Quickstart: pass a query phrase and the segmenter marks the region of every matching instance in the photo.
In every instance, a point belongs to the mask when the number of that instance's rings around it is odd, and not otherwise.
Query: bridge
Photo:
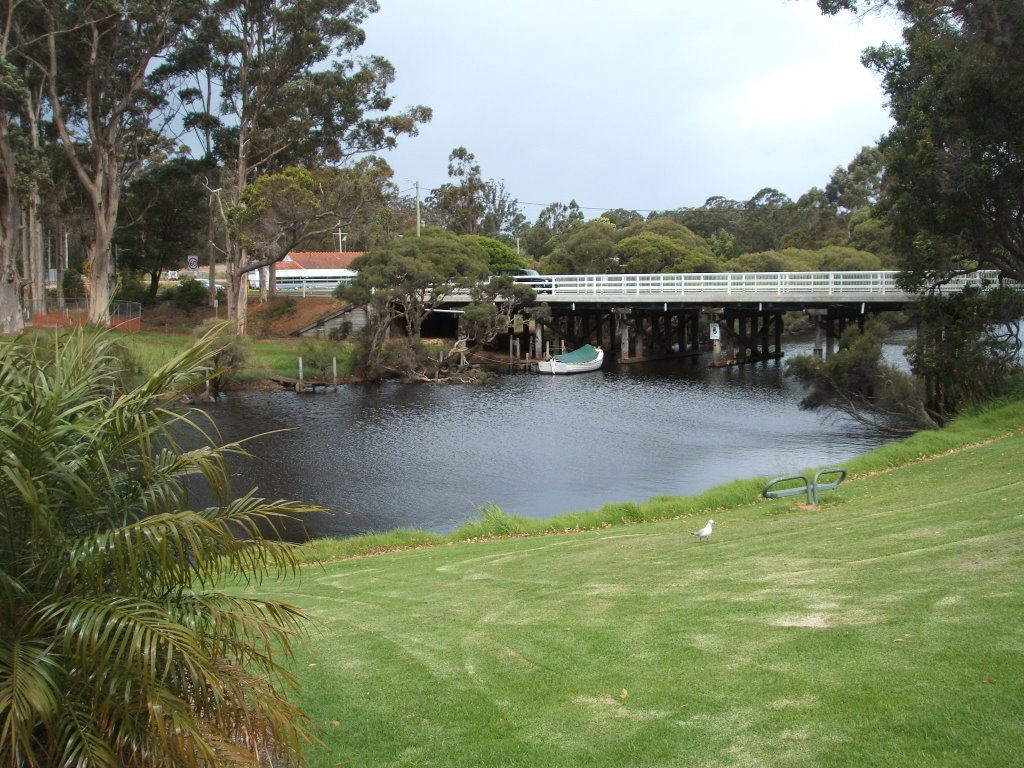
[[[861,324],[869,313],[903,310],[920,299],[897,286],[897,271],[829,272],[620,274],[598,275],[549,275],[529,283],[538,293],[538,306],[526,310],[533,333],[512,336],[509,347],[520,356],[535,357],[588,343],[600,345],[621,363],[696,355],[711,346],[714,352],[712,365],[732,365],[780,358],[783,354],[781,340],[784,312],[803,311],[815,327],[815,354],[828,355],[849,323]],[[956,278],[939,290],[944,293],[958,292],[968,286],[989,287],[1001,282],[997,271],[980,271]],[[448,296],[449,307],[469,300],[468,296]]]

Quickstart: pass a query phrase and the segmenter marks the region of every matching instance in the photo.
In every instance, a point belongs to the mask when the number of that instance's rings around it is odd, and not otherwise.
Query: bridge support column
[[[814,337],[813,356],[821,358],[824,357],[824,341],[823,337],[824,331],[824,320],[827,316],[827,310],[823,309],[806,309],[805,312],[811,319],[814,326]]]
[[[741,308],[726,308],[719,310],[704,310],[712,314],[712,321],[718,321],[721,338],[716,344],[711,366],[718,367],[773,360],[783,356],[781,345],[782,323],[782,311],[778,309],[759,309]],[[719,320],[719,314],[725,316]]]

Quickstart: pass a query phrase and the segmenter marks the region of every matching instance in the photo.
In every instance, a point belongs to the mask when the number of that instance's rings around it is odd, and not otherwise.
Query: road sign
[[[718,322],[712,322],[709,326],[709,338],[712,340],[716,340],[720,339],[720,328]]]
[[[198,267],[198,257],[194,255],[189,255],[187,258],[187,266],[189,270],[196,270]]]

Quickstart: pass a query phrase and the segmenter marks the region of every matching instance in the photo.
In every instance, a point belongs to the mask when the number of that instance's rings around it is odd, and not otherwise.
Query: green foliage
[[[829,246],[818,250],[818,269],[822,271],[876,271],[882,269],[882,263],[880,258],[874,254],[849,247],[837,246]]]
[[[152,273],[182,264],[183,255],[195,251],[202,243],[207,221],[208,199],[200,181],[201,176],[210,174],[210,163],[183,158],[176,158],[165,162],[155,163],[134,179],[121,197],[118,210],[119,220],[114,242],[118,249],[118,268],[136,273]]]
[[[891,215],[894,246],[911,287],[925,287],[975,265],[1002,270],[1006,276],[1024,280],[1024,157],[1024,5],[1017,0],[997,0],[988,3],[891,1],[905,23],[902,45],[883,45],[865,52],[865,63],[881,74],[895,126],[881,143],[886,168],[880,206]],[[820,0],[819,5],[829,14],[858,3]],[[858,4],[862,6],[882,5],[880,1]]]
[[[707,239],[708,244],[716,258],[720,261],[725,261],[737,255],[736,239],[734,235],[724,228],[720,228],[719,230],[710,235]]]
[[[19,338],[0,347],[0,575],[0,763],[12,766],[96,765],[169,766],[258,765],[269,755],[279,765],[296,763],[307,732],[301,713],[282,698],[277,686],[290,679],[279,663],[304,627],[303,613],[286,603],[223,593],[216,585],[234,577],[249,585],[295,568],[291,545],[264,538],[262,530],[309,507],[231,494],[226,457],[243,453],[237,445],[212,446],[199,421],[202,413],[174,410],[165,405],[195,386],[217,340],[209,336],[160,367],[141,385],[127,389],[109,334],[78,332]],[[211,506],[195,507],[188,487],[210,489]]]
[[[845,169],[836,167],[825,190],[825,194],[830,202],[847,211],[855,211],[870,207],[877,200],[881,184],[883,168],[883,156],[878,147],[865,146]]]
[[[468,522],[459,527],[454,535],[459,540],[467,540],[479,538],[520,534],[535,526],[535,522],[521,517],[507,515],[501,508],[494,504],[487,504],[479,508],[479,518]]]
[[[122,301],[137,302],[144,305],[150,305],[154,303],[153,298],[146,286],[136,279],[129,278],[120,280],[113,297],[117,301]]]
[[[940,423],[926,405],[923,383],[883,360],[882,348],[890,329],[882,319],[872,316],[864,324],[863,330],[852,326],[842,335],[838,351],[824,359],[808,356],[797,356],[787,362],[787,374],[796,378],[810,390],[801,403],[805,407],[813,409],[833,407],[859,420],[885,430],[902,433],[938,427]]]
[[[874,207],[861,208],[850,216],[850,245],[856,249],[869,252],[878,256],[886,269],[895,269],[897,265],[891,247],[892,231],[882,212],[876,213]]]
[[[329,330],[328,337],[331,341],[342,341],[348,338],[351,334],[353,327],[352,321],[348,320],[343,320]]]
[[[1018,291],[1008,287],[983,290],[972,287],[950,295],[933,294],[925,297],[918,303],[918,333],[907,351],[914,371],[926,382],[928,406],[942,418],[1005,393],[1011,375],[1020,370],[1021,336],[1020,322],[1024,315],[1024,296]]]
[[[297,310],[297,300],[293,297],[285,297],[278,300],[274,305],[263,312],[262,315],[272,320],[277,320],[289,317],[295,314]]]
[[[448,176],[459,183],[447,183],[432,191],[427,201],[432,211],[440,217],[447,229],[458,234],[475,234],[479,232],[487,208],[484,198],[485,183],[482,178],[480,167],[476,163],[474,155],[463,147],[458,147],[452,151],[449,157]]]
[[[87,294],[82,276],[77,270],[69,269],[64,272],[63,276],[62,289],[64,297],[71,299],[85,298]]]
[[[414,374],[419,356],[417,350],[424,318],[451,290],[475,288],[489,273],[485,250],[472,238],[464,238],[437,228],[424,228],[421,237],[404,238],[374,249],[352,263],[358,274],[351,284],[339,286],[335,295],[356,305],[368,307],[368,323],[355,338],[358,350],[353,359],[357,372],[370,379],[384,378],[392,372],[404,376]],[[393,327],[403,322],[407,333],[405,349],[387,343]]]
[[[206,346],[207,358],[202,362],[208,369],[207,375],[210,383],[211,395],[215,397],[228,387],[250,360],[251,352],[250,342],[247,338],[228,332],[228,323],[211,318],[196,328],[192,335],[197,344],[206,338],[215,339]]]
[[[556,202],[545,207],[540,213],[535,224],[523,230],[522,237],[527,251],[534,259],[539,260],[550,255],[568,236],[572,232],[584,222],[584,216],[576,201],[572,200],[568,205]],[[561,270],[546,270],[551,275]]]
[[[687,255],[685,247],[680,243],[665,236],[646,231],[637,235],[620,240],[616,245],[619,262],[623,271],[632,274],[657,273],[671,271],[672,266]]]
[[[669,217],[653,217],[647,221],[635,221],[617,234],[616,255],[621,271],[628,273],[690,272],[706,272],[719,271],[719,262],[709,243],[691,230]]]
[[[507,269],[519,269],[527,267],[529,263],[527,259],[516,252],[513,248],[503,241],[478,235],[466,235],[465,237],[470,238],[486,253],[490,274],[499,274],[500,270]]]
[[[548,274],[599,274],[619,271],[615,251],[615,226],[609,222],[599,218],[574,227],[560,246],[541,261],[542,271]]]
[[[337,342],[329,340],[304,339],[299,348],[299,354],[302,358],[304,369],[307,375],[313,374],[320,379],[330,381],[334,371],[335,361],[343,360],[344,352],[342,348]]]
[[[209,300],[209,288],[196,280],[185,280],[175,289],[171,297],[172,302],[176,308],[189,314],[194,310],[207,304]]]
[[[723,271],[738,272],[783,272],[818,271],[820,262],[819,256],[816,252],[804,249],[788,248],[781,251],[769,251],[753,253],[747,253],[728,260],[723,266]]]

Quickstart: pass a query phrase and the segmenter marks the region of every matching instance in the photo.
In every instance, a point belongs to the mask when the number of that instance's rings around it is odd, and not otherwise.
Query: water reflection
[[[849,420],[799,410],[800,386],[785,378],[780,362],[729,369],[708,369],[705,360],[615,367],[572,377],[509,375],[487,386],[386,384],[342,387],[340,391],[299,396],[289,392],[231,393],[211,410],[226,440],[287,428],[250,443],[255,459],[236,464],[235,490],[257,486],[262,497],[310,500],[338,511],[307,521],[312,536],[341,536],[408,526],[445,533],[477,514],[479,506],[493,502],[508,513],[540,518],[597,507],[612,501],[642,501],[659,494],[689,495],[741,476],[785,474],[808,467],[839,463],[879,445],[885,437]]]

